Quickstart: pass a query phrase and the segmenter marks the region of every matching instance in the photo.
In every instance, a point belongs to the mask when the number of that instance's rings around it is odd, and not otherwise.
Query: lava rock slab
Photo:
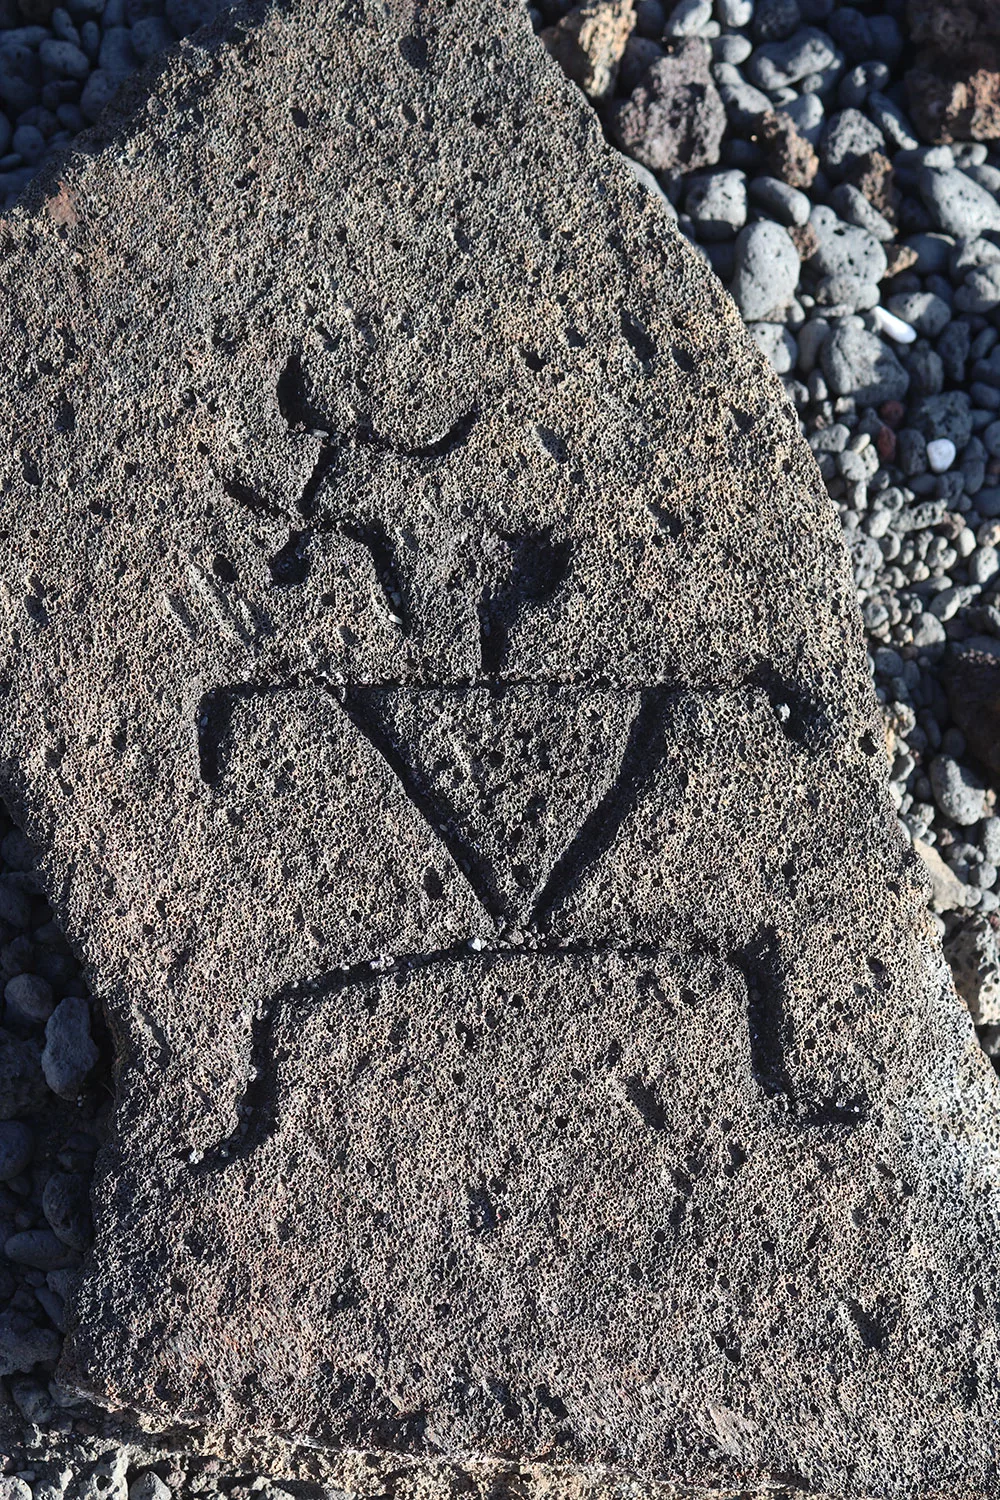
[[[926,881],[887,800],[885,752],[841,530],[789,405],[717,282],[619,160],[513,3],[305,4],[222,20],[126,94],[88,144],[1,226],[4,451],[0,457],[0,766],[7,795],[118,1041],[116,1128],[99,1166],[95,1234],[60,1379],[151,1421],[283,1434],[333,1448],[610,1465],[704,1485],[789,1481],[854,1495],[997,1495],[998,1090],[926,919]]]

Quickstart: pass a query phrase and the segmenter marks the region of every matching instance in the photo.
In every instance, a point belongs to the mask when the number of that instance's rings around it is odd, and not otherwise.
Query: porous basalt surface
[[[927,924],[923,881],[888,804],[883,741],[837,520],[785,399],[718,284],[601,140],[596,121],[512,6],[438,0],[421,9],[309,4],[234,21],[165,66],[148,99],[128,93],[93,144],[4,226],[2,331],[8,358],[0,608],[3,792],[42,859],[42,879],[119,1041],[116,1122],[100,1161],[94,1244],[61,1377],[113,1407],[222,1432],[285,1434],[329,1447],[613,1465],[693,1483],[788,1478],[855,1494],[996,1494],[996,1086]]]

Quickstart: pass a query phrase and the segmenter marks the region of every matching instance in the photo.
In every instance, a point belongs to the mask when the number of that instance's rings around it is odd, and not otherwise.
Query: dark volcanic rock
[[[938,54],[948,58],[961,54],[988,40],[1000,41],[1000,7],[995,0],[908,0],[907,17],[912,42],[933,48]]]
[[[995,777],[1000,777],[1000,657],[973,646],[956,651],[946,673],[948,696],[953,718],[965,737],[970,750]]]
[[[707,44],[697,37],[684,41],[675,52],[652,63],[629,98],[613,102],[608,117],[610,134],[622,150],[653,171],[688,171],[717,162],[726,122],[725,110],[709,69],[710,53]]]
[[[1000,9],[995,0],[909,0],[908,17],[912,40],[921,46],[914,64],[905,79],[910,112],[919,131],[928,141],[943,142],[1000,138]]]
[[[117,1114],[62,1380],[157,1421],[293,1434],[319,1445],[608,1465],[719,1485],[795,1482],[857,1494],[996,1496],[998,1259],[996,1086],[927,924],[923,878],[886,797],[883,743],[839,522],[788,406],[715,279],[602,140],[594,115],[544,52],[519,4],[305,4],[219,28],[165,63],[154,87],[3,225],[3,528],[0,534],[3,783],[119,1043]],[[44,1190],[51,1229],[16,1247],[21,1256],[75,1258],[91,1234],[70,1171]],[[65,1058],[86,1068],[87,1035],[65,1027]]]
[[[914,67],[906,74],[906,88],[910,112],[919,132],[927,141],[947,143],[970,140],[987,141],[1000,138],[1000,48],[983,47],[976,61],[946,69],[927,65]]]

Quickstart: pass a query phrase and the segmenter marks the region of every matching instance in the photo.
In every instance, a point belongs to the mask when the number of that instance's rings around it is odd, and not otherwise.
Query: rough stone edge
[[[0,1407],[0,1474],[47,1464],[92,1463],[98,1450],[127,1449],[136,1466],[183,1459],[222,1461],[231,1471],[225,1480],[235,1484],[265,1472],[269,1478],[336,1494],[336,1500],[373,1495],[372,1500],[442,1500],[455,1494],[452,1478],[462,1476],[462,1490],[475,1500],[801,1500],[802,1486],[781,1476],[725,1485],[676,1483],[668,1479],[644,1479],[620,1468],[554,1463],[521,1464],[471,1456],[449,1458],[417,1457],[379,1450],[339,1450],[254,1431],[237,1438],[205,1428],[179,1426],[164,1432],[152,1415],[102,1405],[87,1439],[53,1438],[27,1423],[22,1426]],[[126,79],[95,123],[47,161],[25,188],[16,206],[0,218],[0,231],[10,222],[23,234],[34,221],[53,216],[53,206],[63,199],[67,172],[127,145],[150,99],[179,65],[185,66],[191,84],[212,73],[215,53],[264,23],[270,13],[294,14],[296,0],[240,0],[230,10],[164,49]],[[552,83],[594,139],[593,150],[606,154],[608,170],[638,198],[647,196],[624,158],[607,140],[591,105],[539,43]],[[740,331],[775,408],[790,407],[777,375],[740,320]],[[100,1394],[74,1381],[72,1390],[89,1400],[100,1401]],[[925,1491],[921,1500],[953,1500],[949,1490]],[[687,254],[704,261],[664,215]],[[115,1037],[113,1066],[116,1074],[122,1061],[121,1039]],[[812,1500],[841,1500],[836,1494],[809,1490]],[[39,849],[42,883],[52,870]],[[51,892],[55,917],[64,926],[56,892]],[[720,280],[719,295],[732,304],[731,295]],[[715,277],[710,265],[702,265],[703,274]],[[859,610],[855,635],[862,640]],[[97,989],[94,1002],[104,1010]]]

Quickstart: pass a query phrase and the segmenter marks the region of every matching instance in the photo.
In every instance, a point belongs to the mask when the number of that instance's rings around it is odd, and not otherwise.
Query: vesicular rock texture
[[[309,4],[232,21],[166,64],[148,99],[136,87],[91,146],[3,226],[0,605],[2,780],[119,1040],[117,1129],[101,1161],[96,1237],[62,1377],[114,1406],[215,1429],[277,1431],[331,1446],[609,1464],[691,1481],[739,1483],[781,1474],[842,1494],[997,1494],[997,1088],[925,922],[923,878],[891,815],[882,742],[839,525],[790,410],[719,286],[601,139],[596,121],[513,7],[493,1]]]

